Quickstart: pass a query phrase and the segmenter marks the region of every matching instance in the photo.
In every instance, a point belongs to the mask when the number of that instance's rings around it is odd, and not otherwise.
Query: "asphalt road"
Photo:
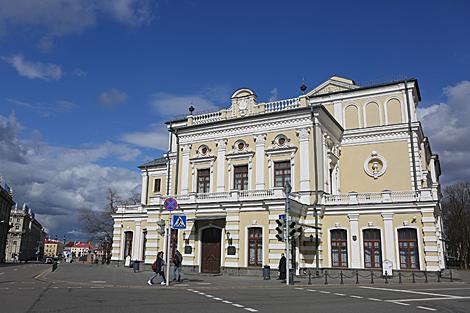
[[[405,285],[332,285],[298,286],[286,287],[275,281],[255,280],[251,278],[198,276],[187,277],[183,283],[174,285],[170,288],[158,285],[146,286],[145,281],[149,273],[144,273],[134,276],[121,268],[60,265],[58,271],[49,274],[51,265],[30,264],[4,267],[0,267],[0,312],[136,312],[140,313],[151,312],[178,312],[213,313],[280,312],[287,313],[300,312],[382,312],[470,312],[470,284],[462,282],[456,283],[436,283]]]

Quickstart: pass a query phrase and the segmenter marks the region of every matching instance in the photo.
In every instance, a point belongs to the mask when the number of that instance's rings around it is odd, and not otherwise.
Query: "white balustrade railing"
[[[198,125],[196,124],[201,124],[210,123],[218,121],[222,119],[222,111],[218,111],[216,112],[212,112],[204,114],[198,115],[193,116],[193,124]]]
[[[366,204],[379,203],[402,202],[427,201],[435,201],[437,198],[431,189],[422,189],[418,191],[388,191],[378,192],[360,193],[352,192],[348,194],[330,195],[324,195],[322,198],[322,204],[327,205],[343,205]]]
[[[124,205],[117,207],[116,213],[122,214],[127,213],[139,213],[144,211],[144,210],[141,204],[138,204],[134,205]]]
[[[277,101],[270,102],[265,104],[265,112],[272,112],[279,111],[296,108],[300,106],[300,103],[299,98],[294,98],[290,99],[286,99]]]

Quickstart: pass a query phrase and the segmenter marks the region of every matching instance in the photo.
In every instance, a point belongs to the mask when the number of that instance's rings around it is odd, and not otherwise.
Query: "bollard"
[[[308,285],[311,285],[312,284],[311,277],[311,272],[309,269],[308,274]]]
[[[452,270],[448,270],[450,271],[450,282],[453,282]]]
[[[356,270],[356,284],[359,284],[359,277],[358,270]]]
[[[424,272],[425,279],[425,283],[428,283],[428,278],[427,271]]]
[[[401,272],[398,273],[399,280],[399,284],[402,284],[402,279]]]
[[[341,269],[340,274],[340,284],[344,284],[343,279],[343,273]]]
[[[385,273],[385,284],[388,284],[388,274],[386,270]]]
[[[437,274],[437,282],[439,283],[441,280],[441,271],[438,271]]]
[[[328,275],[326,269],[325,272],[325,279],[324,284],[327,285],[328,283]]]
[[[413,270],[412,273],[412,283],[413,283],[417,282],[415,280],[415,274]]]
[[[371,284],[374,284],[374,278],[373,271],[371,271]]]

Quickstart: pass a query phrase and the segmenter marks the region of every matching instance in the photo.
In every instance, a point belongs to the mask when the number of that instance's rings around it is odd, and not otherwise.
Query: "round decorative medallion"
[[[384,174],[387,168],[387,163],[384,157],[380,155],[379,155],[377,151],[372,151],[369,157],[365,160],[364,165],[364,170],[368,176],[375,178],[376,179]]]

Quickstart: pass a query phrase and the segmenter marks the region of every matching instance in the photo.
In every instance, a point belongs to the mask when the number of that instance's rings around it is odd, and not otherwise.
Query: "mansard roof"
[[[166,165],[167,163],[167,157],[160,157],[145,163],[137,167],[141,169],[142,169],[146,168],[159,166]]]

